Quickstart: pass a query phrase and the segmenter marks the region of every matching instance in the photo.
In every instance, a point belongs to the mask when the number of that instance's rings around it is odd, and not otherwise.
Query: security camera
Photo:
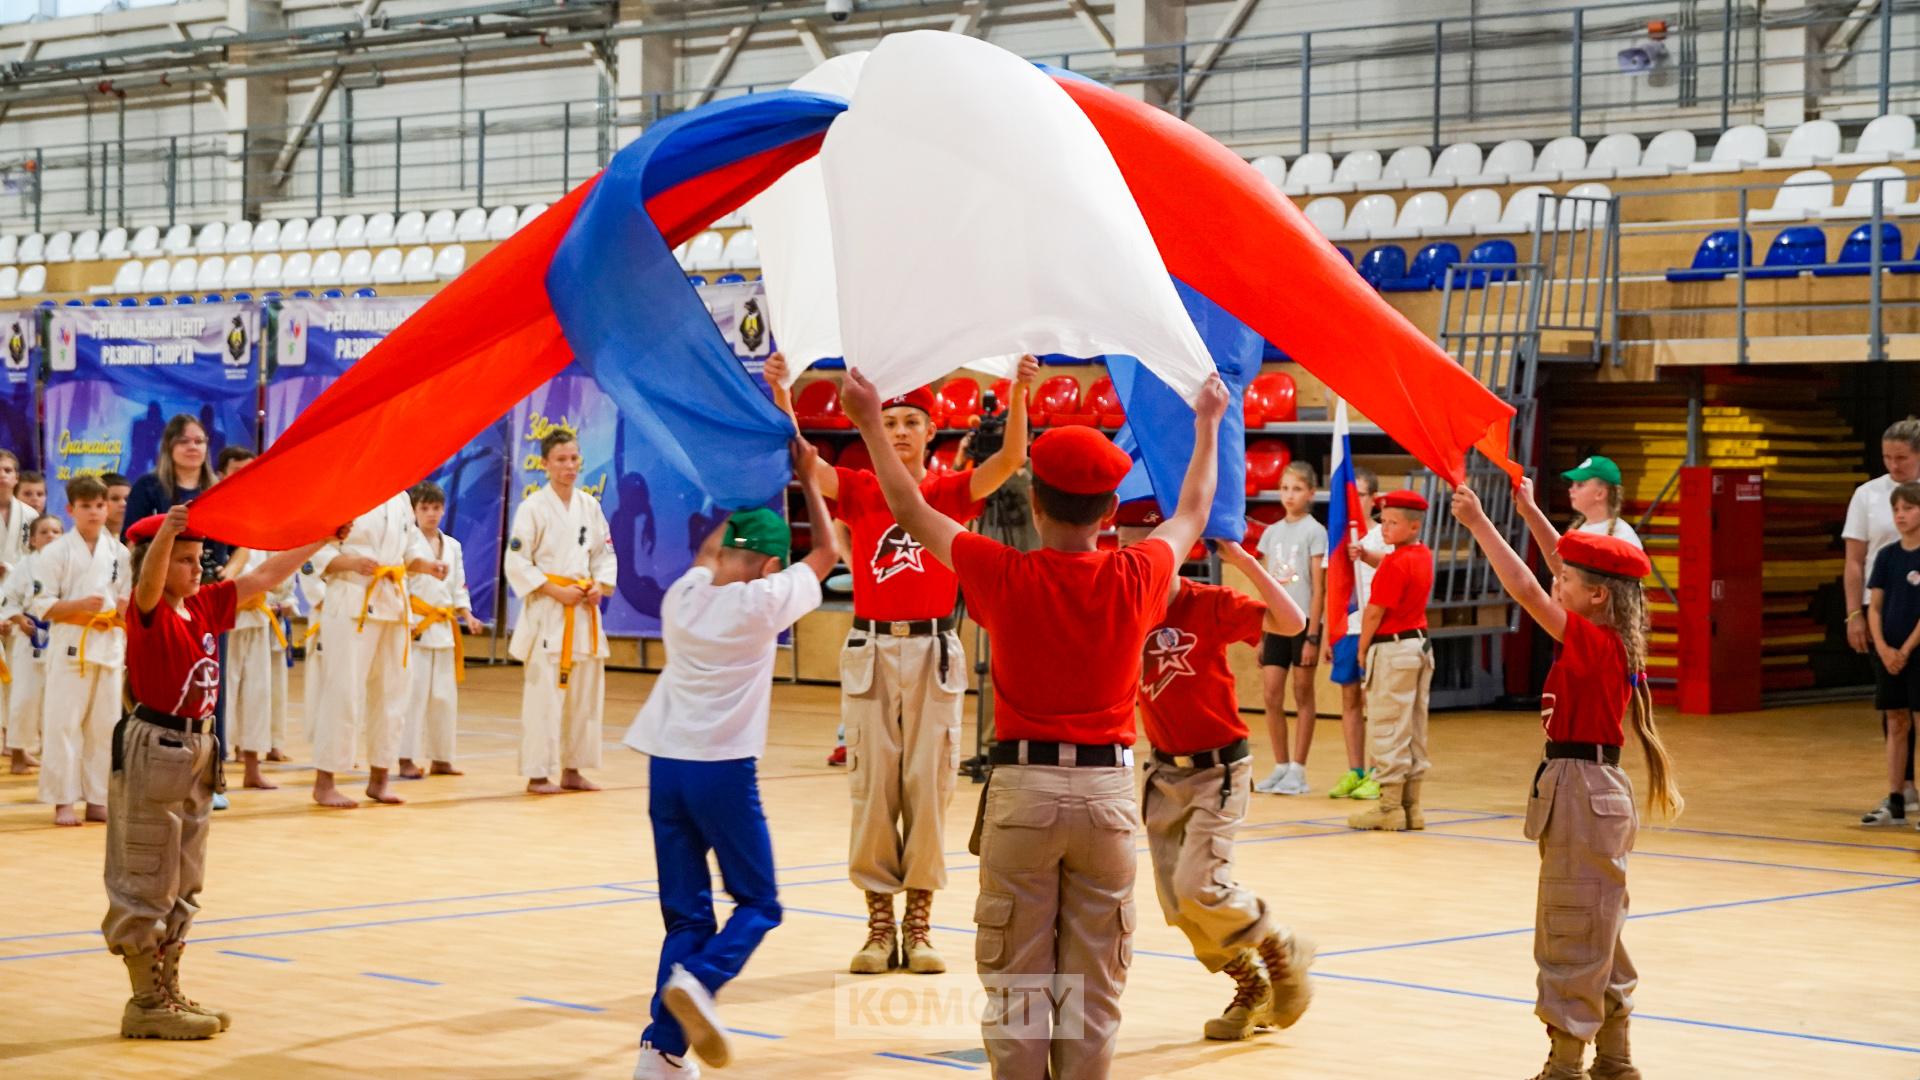
[[[1662,67],[1668,59],[1668,50],[1664,40],[1667,32],[1666,23],[1660,19],[1648,23],[1646,36],[1629,47],[1618,52],[1617,57],[1620,70],[1624,73],[1632,74],[1652,72]]]
[[[845,22],[854,9],[855,0],[826,0],[825,6],[827,13],[834,22]]]

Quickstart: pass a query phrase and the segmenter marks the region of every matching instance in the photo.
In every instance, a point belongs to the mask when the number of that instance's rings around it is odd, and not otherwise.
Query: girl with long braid
[[[1464,484],[1453,491],[1452,511],[1480,545],[1506,590],[1561,647],[1541,696],[1546,749],[1530,789],[1524,834],[1539,844],[1542,860],[1536,911],[1537,1015],[1547,1024],[1552,1045],[1549,1058],[1536,1080],[1639,1080],[1629,1054],[1628,1020],[1638,976],[1620,937],[1628,912],[1626,865],[1638,828],[1631,781],[1618,762],[1629,724],[1648,760],[1651,808],[1670,819],[1683,809],[1671,762],[1655,726],[1644,668],[1647,621],[1641,581],[1652,569],[1643,550],[1619,537],[1572,531],[1557,541],[1551,595],[1490,522],[1473,491]],[[1583,1066],[1588,1042],[1597,1051],[1590,1071]]]

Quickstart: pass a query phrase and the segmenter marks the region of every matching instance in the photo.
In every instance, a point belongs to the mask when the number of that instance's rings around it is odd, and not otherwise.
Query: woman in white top
[[[1620,515],[1623,499],[1621,474],[1617,464],[1608,458],[1596,455],[1583,460],[1578,466],[1561,474],[1569,483],[1569,499],[1579,518],[1570,524],[1571,530],[1618,537],[1644,549],[1644,545],[1633,528]],[[1552,575],[1558,575],[1560,563],[1555,551],[1561,534],[1537,504],[1532,479],[1522,479],[1518,501],[1518,508]]]
[[[1866,618],[1866,583],[1879,550],[1897,539],[1889,496],[1896,485],[1920,479],[1920,420],[1910,416],[1889,426],[1882,436],[1881,453],[1886,473],[1858,486],[1852,495],[1842,532],[1845,549],[1843,583],[1847,608],[1846,625],[1849,645],[1858,653],[1867,654],[1871,640]],[[1878,825],[1904,824],[1904,820],[1893,818],[1885,801],[1862,818],[1863,824]],[[1913,742],[1909,731],[1905,800],[1908,807],[1917,804],[1913,778]]]

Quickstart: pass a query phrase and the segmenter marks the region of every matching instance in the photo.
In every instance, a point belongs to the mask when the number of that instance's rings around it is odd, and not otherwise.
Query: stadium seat
[[[1765,129],[1757,125],[1747,124],[1728,128],[1718,139],[1708,161],[1689,164],[1684,171],[1693,174],[1710,174],[1738,172],[1755,164],[1768,155],[1769,140]]]
[[[1096,420],[1082,408],[1082,388],[1076,378],[1069,375],[1058,375],[1043,380],[1034,392],[1030,406],[1030,416],[1035,427],[1078,426],[1096,426]]]
[[[515,230],[515,225],[518,218],[518,209],[510,205],[498,207],[487,217],[484,234],[484,240],[497,241],[507,239]]]
[[[1424,291],[1441,287],[1450,268],[1461,261],[1460,247],[1451,242],[1442,241],[1426,245],[1415,256],[1405,276],[1397,281],[1385,283],[1384,290],[1401,292]]]
[[[28,264],[40,261],[44,256],[46,245],[46,237],[36,232],[27,235],[19,241],[15,262],[22,264]]]
[[[1282,440],[1274,438],[1260,438],[1248,442],[1245,453],[1246,469],[1245,494],[1250,496],[1277,489],[1283,472],[1292,459],[1290,447]]]
[[[1434,161],[1429,176],[1421,180],[1409,180],[1407,186],[1412,188],[1453,186],[1478,181],[1483,159],[1481,148],[1476,143],[1462,142],[1446,146]]]
[[[1619,170],[1639,166],[1642,149],[1639,136],[1628,133],[1615,133],[1604,137],[1595,144],[1584,167],[1563,172],[1562,179],[1568,181],[1595,180],[1611,180],[1620,175]]]
[[[722,285],[746,283],[748,280],[744,274],[737,272],[730,272],[720,275],[715,284]]]
[[[722,255],[723,266],[731,269],[752,268],[761,265],[756,235],[752,229],[748,228],[733,233],[727,240]]]
[[[548,203],[532,203],[522,208],[516,222],[515,231],[525,228],[536,218],[548,209]]]
[[[117,226],[106,231],[101,239],[97,257],[106,260],[123,260],[129,257],[128,245],[129,239],[129,232],[126,228]]]
[[[293,218],[282,222],[278,247],[282,252],[292,252],[306,249],[310,237],[308,220],[302,218]]]
[[[1748,221],[1758,223],[1794,221],[1804,220],[1832,208],[1833,185],[1831,176],[1822,170],[1803,170],[1790,175],[1781,187],[1776,190],[1771,207],[1749,210]]]
[[[688,283],[696,287],[701,287],[709,284],[708,279],[703,275],[688,275],[687,278]]]
[[[487,239],[488,222],[487,210],[477,206],[464,209],[457,216],[454,227],[454,239],[463,242],[477,242]]]
[[[1883,215],[1906,214],[1920,211],[1920,207],[1907,203],[1907,183],[1902,166],[1880,165],[1862,170],[1849,185],[1841,204],[1821,210],[1816,216],[1825,220],[1840,220],[1872,217],[1876,182],[1881,190],[1881,210]]]
[[[107,308],[115,306],[112,300],[105,298],[97,298],[89,305],[95,308]],[[81,301],[77,300],[69,301],[69,306],[87,306]]]
[[[223,255],[212,255],[201,260],[195,274],[192,287],[202,291],[217,289],[222,287],[226,266],[226,261]]]
[[[969,376],[956,374],[945,382],[937,391],[948,426],[960,428],[968,427],[979,417],[981,408],[981,389],[977,381]]]
[[[1448,210],[1447,197],[1438,191],[1422,191],[1413,194],[1402,204],[1392,228],[1370,230],[1369,236],[1374,239],[1412,239],[1423,235],[1429,230],[1438,230],[1444,228]]]
[[[1497,144],[1488,154],[1482,166],[1482,183],[1497,184],[1510,182],[1512,177],[1532,169],[1535,161],[1534,149],[1528,141],[1517,139],[1510,139]]]
[[[1336,196],[1323,196],[1311,200],[1303,210],[1304,217],[1324,236],[1330,236],[1343,230],[1347,211],[1344,202]]]
[[[794,400],[794,408],[797,419],[801,427],[821,429],[846,429],[852,426],[842,410],[837,384],[829,379],[822,379],[808,384],[799,391]]]
[[[946,436],[935,441],[932,446],[930,467],[947,472],[965,471],[957,460],[962,436]]]
[[[18,296],[18,287],[21,271],[15,266],[0,267],[0,299],[10,299]]]
[[[687,265],[690,270],[725,270],[724,256],[725,242],[721,234],[715,231],[709,230],[695,236],[690,245]]]
[[[297,289],[292,291],[291,298],[296,299],[313,299],[314,293],[309,289]]]
[[[261,293],[260,297],[262,301],[275,301],[283,298],[283,293],[278,290],[268,290]]]
[[[1124,407],[1110,376],[1102,375],[1091,384],[1086,393],[1083,408],[1096,418],[1098,426],[1111,430],[1120,428],[1126,422]]]
[[[1873,227],[1871,222],[1857,226],[1847,236],[1833,264],[1814,268],[1813,273],[1819,277],[1846,276],[1864,276],[1872,273],[1872,237]],[[1901,262],[1902,236],[1898,226],[1889,222],[1881,222],[1880,258],[1882,268],[1894,267]]]
[[[1383,167],[1383,161],[1379,151],[1370,149],[1351,150],[1342,157],[1330,182],[1311,186],[1309,192],[1313,194],[1328,193],[1341,193],[1354,191],[1361,182],[1380,180]]]
[[[1612,194],[1608,185],[1598,182],[1589,182],[1573,186],[1562,198],[1555,200],[1558,204],[1555,218],[1550,227],[1565,230],[1584,228],[1590,223],[1605,224],[1608,204],[1588,201],[1610,199]]]
[[[1257,406],[1258,422],[1249,425],[1258,428],[1267,424],[1293,422],[1297,417],[1297,388],[1292,376],[1284,372],[1265,372],[1254,377],[1249,384],[1246,398]]]
[[[370,270],[372,284],[399,284],[406,278],[404,271],[406,256],[400,249],[388,247],[379,251],[372,256]],[[348,284],[363,284],[363,281],[356,281],[343,272],[343,280]]]
[[[1265,155],[1254,158],[1250,163],[1254,169],[1267,179],[1276,189],[1283,189],[1286,180],[1287,164],[1285,158],[1278,155]]]
[[[1385,194],[1370,194],[1361,198],[1350,208],[1344,227],[1327,238],[1334,240],[1363,240],[1393,229],[1397,211],[1393,197]]]
[[[73,262],[73,249],[74,235],[69,231],[61,230],[47,236],[39,257],[50,262]]]
[[[196,235],[193,245],[194,253],[204,255],[223,252],[226,227],[225,222],[215,221],[202,226]]]
[[[394,243],[404,246],[415,246],[425,241],[426,214],[422,211],[412,210],[401,215],[395,226]]]
[[[1402,146],[1393,152],[1382,169],[1378,180],[1360,182],[1356,186],[1358,190],[1398,190],[1427,179],[1431,175],[1432,165],[1432,155],[1427,146]]]
[[[144,306],[155,307],[167,306],[169,302],[165,296],[159,295],[147,296],[144,302]]]
[[[421,246],[406,251],[402,269],[402,280],[411,283],[420,283],[434,281],[434,251],[431,247]]]
[[[1501,210],[1501,200],[1498,192],[1487,188],[1477,188],[1462,193],[1455,201],[1449,213],[1446,226],[1426,235],[1470,235],[1485,228],[1497,225]]]
[[[191,256],[186,256],[175,260],[172,264],[166,286],[168,291],[181,292],[195,288],[198,269],[198,260]]]
[[[451,209],[441,209],[434,212],[427,217],[425,228],[425,238],[428,243],[445,243],[455,241],[457,218]]]
[[[1730,229],[1714,231],[1704,238],[1696,251],[1690,267],[1669,269],[1665,276],[1669,282],[1721,281],[1738,267],[1743,256],[1751,266],[1752,245],[1751,236]]]
[[[282,232],[282,223],[276,219],[265,219],[254,226],[250,249],[256,254],[279,251]]]
[[[363,214],[347,214],[339,219],[333,241],[333,247],[350,250],[364,247],[366,240],[366,219]]]
[[[1915,126],[1912,117],[1902,114],[1887,114],[1870,121],[1862,131],[1853,151],[1840,153],[1833,156],[1831,163],[1837,166],[1879,163],[1910,158],[1914,151],[1916,139]]]
[[[250,251],[255,225],[251,222],[243,219],[232,224],[227,229],[222,251],[231,254]]]
[[[434,263],[434,274],[440,280],[450,280],[456,277],[465,269],[467,256],[465,245],[454,244],[443,247],[437,253]]]
[[[232,257],[228,262],[221,280],[221,287],[230,290],[251,288],[254,283],[255,269],[255,260],[251,254],[240,254]]]
[[[193,228],[185,223],[178,223],[168,228],[161,242],[161,248],[164,253],[171,255],[182,255],[191,253],[193,245]]]
[[[364,242],[369,248],[390,246],[394,244],[395,220],[392,212],[376,212],[367,218],[364,233]]]
[[[279,252],[269,252],[258,256],[254,270],[254,286],[265,289],[278,287],[283,284],[284,257]]]
[[[138,286],[138,291],[149,292],[158,292],[168,289],[171,266],[169,260],[161,258],[148,262],[143,269]]]
[[[356,298],[373,298],[378,296],[377,289],[370,287],[364,287],[356,289],[352,295]]]
[[[310,250],[323,250],[335,247],[338,234],[338,221],[334,217],[323,215],[312,220],[305,234],[305,246]],[[290,222],[283,230],[283,248],[287,247],[286,235],[294,229]]]
[[[1009,409],[1011,385],[1011,380],[1007,378],[998,378],[986,390],[993,395],[995,406],[992,412],[996,415],[1006,413]],[[983,394],[983,412],[985,399]]]
[[[1502,234],[1529,233],[1533,231],[1536,221],[1538,203],[1541,196],[1553,194],[1552,189],[1543,185],[1534,185],[1518,189],[1510,198],[1497,224],[1477,230],[1486,234]]]
[[[320,294],[321,298],[330,299],[338,299],[345,298],[346,294],[344,290],[336,287],[324,289]]]
[[[206,292],[200,298],[200,302],[208,304],[220,303],[224,302],[226,298],[223,294],[216,292]]]
[[[1336,245],[1335,249],[1338,254],[1340,254],[1350,267],[1355,265],[1355,257],[1351,249],[1347,247]]]
[[[310,252],[298,251],[287,255],[282,269],[281,286],[291,288],[313,285],[314,257]]]
[[[1301,155],[1289,167],[1283,191],[1290,196],[1307,195],[1309,187],[1331,183],[1335,171],[1331,155],[1323,152],[1309,152]]]
[[[311,284],[315,286],[329,286],[341,284],[342,279],[342,270],[343,254],[337,250],[328,250],[319,253],[314,259],[312,266]]]
[[[357,248],[346,253],[341,264],[339,276],[336,281],[324,281],[316,272],[316,284],[337,284],[351,286],[371,284],[373,280],[372,271],[373,254],[369,249]]]
[[[1408,265],[1405,250],[1397,244],[1385,244],[1371,249],[1361,259],[1358,265],[1359,275],[1377,290],[1385,288],[1387,283],[1400,280],[1406,276]]]
[[[1665,176],[1677,171],[1684,171],[1695,162],[1697,155],[1697,141],[1692,131],[1674,129],[1661,132],[1648,142],[1637,166],[1616,169],[1616,178]]]
[[[140,291],[140,287],[143,267],[141,262],[134,260],[122,264],[117,270],[110,289],[115,293],[127,294]]]
[[[1794,278],[1804,270],[1825,264],[1827,247],[1826,236],[1823,230],[1814,226],[1797,226],[1781,231],[1769,246],[1765,260],[1761,267],[1748,271],[1747,277],[1758,279]]]
[[[1920,247],[1917,247],[1913,257],[1907,260],[1896,263],[1892,268],[1893,273],[1905,275],[1920,274]]]
[[[129,308],[141,306],[141,301],[135,297],[121,297],[115,303],[120,307],[127,307]]]
[[[1842,138],[1838,124],[1832,120],[1818,119],[1801,122],[1788,137],[1778,157],[1763,157],[1758,164],[1760,168],[1775,169],[1803,169],[1815,164],[1828,162],[1840,152]]]
[[[1551,183],[1565,179],[1564,173],[1585,169],[1588,149],[1584,139],[1578,136],[1566,135],[1552,140],[1543,147],[1535,160],[1533,168],[1511,176],[1508,181],[1515,183]]]
[[[97,261],[100,256],[100,232],[96,229],[86,229],[73,238],[69,256],[72,261]]]
[[[160,254],[160,234],[158,226],[143,226],[134,233],[129,245],[129,253],[135,257],[150,258]],[[0,251],[0,262],[9,261],[12,257],[11,251]]]
[[[1469,267],[1480,265],[1510,266],[1518,262],[1516,247],[1512,241],[1502,238],[1484,240],[1473,248],[1466,260]],[[1490,283],[1502,283],[1512,280],[1514,272],[1510,269],[1487,270],[1473,269],[1463,273],[1455,273],[1455,287],[1481,288]]]

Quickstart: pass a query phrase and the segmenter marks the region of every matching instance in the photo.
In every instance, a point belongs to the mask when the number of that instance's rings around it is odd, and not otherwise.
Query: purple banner
[[[5,384],[0,390],[0,447],[15,453],[21,469],[38,469],[41,458],[36,400],[37,387],[42,358],[38,333],[40,313],[37,309],[0,310],[0,329],[5,329],[4,360]]]

